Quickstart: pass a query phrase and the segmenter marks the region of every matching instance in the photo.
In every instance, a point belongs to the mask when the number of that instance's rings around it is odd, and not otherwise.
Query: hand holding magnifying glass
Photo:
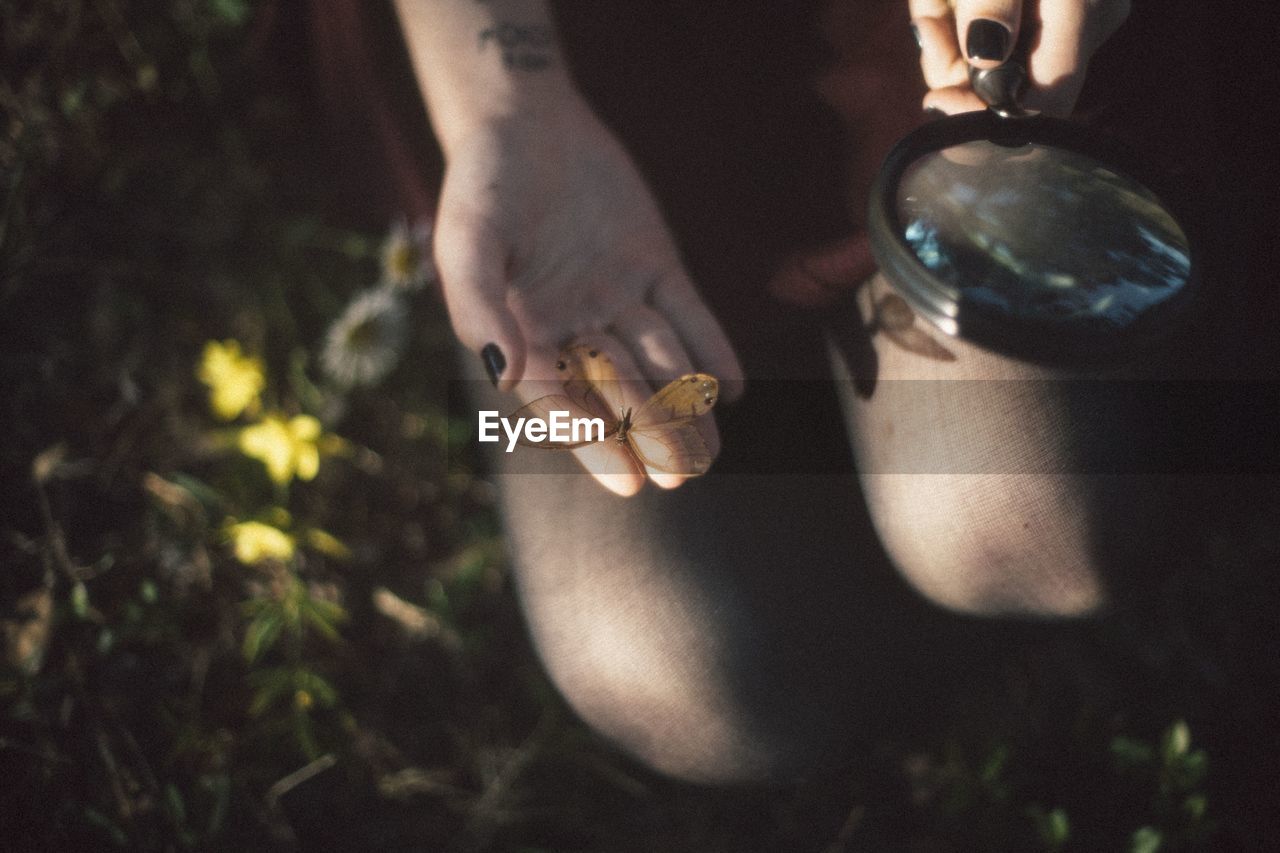
[[[986,70],[1003,64],[1019,45],[1026,52],[1029,87],[1022,101],[1026,108],[1057,116],[1068,116],[1077,100],[1090,58],[1127,18],[1131,5],[1126,0],[930,0],[909,0],[909,7],[921,52],[921,65],[929,91],[922,106],[949,114],[982,109],[985,105],[970,83],[970,68]]]
[[[1167,337],[1187,313],[1195,292],[1192,243],[1169,202],[1162,175],[1153,173],[1142,156],[1088,126],[1050,117],[1031,106],[1035,89],[1025,51],[1035,43],[1016,45],[1001,63],[980,69],[966,66],[967,98],[990,107],[926,124],[904,138],[889,155],[871,193],[868,218],[871,246],[881,271],[907,304],[941,330],[1018,359],[1074,365],[1131,359]]]

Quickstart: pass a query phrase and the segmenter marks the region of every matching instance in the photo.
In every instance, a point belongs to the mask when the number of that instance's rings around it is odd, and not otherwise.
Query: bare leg
[[[585,721],[650,766],[681,778],[705,782],[786,781],[839,759],[904,677],[901,637],[905,627],[921,616],[884,564],[850,473],[750,473],[751,465],[724,458],[710,474],[669,492],[650,487],[626,500],[606,492],[565,453],[554,473],[511,473],[513,456],[494,454],[517,586],[535,645],[555,685]],[[757,418],[750,395],[721,421],[727,445],[763,447],[794,436],[792,421]],[[768,385],[775,397],[779,388],[813,389],[813,383]],[[839,423],[832,400],[826,429]],[[488,401],[485,407],[502,409],[504,401]]]
[[[1156,439],[1139,406],[1122,398],[1125,388],[1150,389],[1131,368],[1125,372],[1074,374],[1014,361],[941,334],[917,316],[909,339],[878,332],[867,341],[866,328],[855,324],[833,340],[834,361],[862,486],[882,543],[905,578],[928,599],[949,609],[978,615],[1079,616],[1100,608],[1123,566],[1155,560],[1168,536],[1161,532],[1174,491],[1158,469],[1127,470],[1125,447],[1142,452]],[[878,275],[857,293],[857,313],[868,319],[891,290]]]

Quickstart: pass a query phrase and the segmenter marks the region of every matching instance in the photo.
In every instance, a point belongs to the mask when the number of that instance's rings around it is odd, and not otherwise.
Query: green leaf
[[[310,704],[333,709],[338,703],[339,697],[336,689],[320,675],[300,667],[274,667],[249,673],[249,682],[256,690],[249,712],[253,716],[259,716],[274,707],[287,706],[297,707],[298,693],[306,693]]]
[[[374,255],[374,249],[370,241],[359,234],[345,234],[340,243],[343,253],[353,260],[359,260]]]
[[[1193,750],[1182,757],[1175,769],[1174,778],[1179,787],[1185,790],[1193,789],[1202,782],[1208,771],[1208,755],[1202,750]]]
[[[991,784],[997,782],[1003,772],[1009,756],[1008,747],[1002,744],[993,749],[981,768],[979,774],[980,779],[987,784]]]
[[[1070,834],[1070,826],[1066,812],[1060,808],[1056,808],[1046,813],[1038,809],[1033,816],[1038,833],[1048,849],[1053,850],[1060,849],[1068,841]]]
[[[91,807],[86,807],[83,814],[85,821],[91,825],[105,832],[115,846],[124,848],[129,840],[123,830],[106,816]]]
[[[1056,809],[1049,813],[1049,821],[1051,830],[1049,834],[1054,843],[1059,846],[1064,844],[1068,841],[1070,834],[1070,825],[1066,812],[1061,809]]]
[[[230,779],[225,774],[213,777],[209,777],[206,782],[206,787],[212,791],[214,798],[206,834],[211,837],[216,836],[221,830],[227,814],[230,798]]]
[[[175,472],[168,477],[168,481],[189,493],[202,505],[209,514],[214,515],[220,514],[227,500],[220,492],[200,479],[182,472]]]
[[[303,621],[309,625],[321,635],[332,642],[339,642],[341,637],[336,626],[346,619],[346,612],[341,606],[334,602],[322,599],[308,598],[300,603],[300,610]]]
[[[294,671],[287,667],[273,667],[249,673],[248,682],[256,690],[248,712],[252,716],[260,716],[272,707],[292,700],[295,689]]]
[[[1165,731],[1162,738],[1161,749],[1162,757],[1166,766],[1172,766],[1179,758],[1187,753],[1190,747],[1191,738],[1188,726],[1184,720],[1177,720]]]
[[[428,607],[442,615],[450,614],[452,608],[448,591],[441,580],[433,577],[426,583],[426,596]]]
[[[304,713],[294,714],[294,734],[301,752],[310,760],[314,760],[320,756],[320,748],[314,734],[311,718]]]
[[[1202,820],[1207,810],[1207,797],[1203,794],[1193,794],[1186,797],[1183,803],[1183,810],[1193,822]]]
[[[244,23],[249,15],[249,6],[246,0],[210,0],[210,10],[225,24],[231,26],[238,26]]]
[[[186,810],[184,801],[180,791],[174,784],[168,783],[165,787],[165,802],[170,816],[175,826],[181,828],[186,822]]]
[[[274,646],[282,631],[283,621],[276,615],[268,615],[264,615],[249,623],[246,628],[242,648],[242,652],[247,662],[253,663],[264,653]]]
[[[59,102],[60,109],[67,118],[72,118],[80,111],[84,103],[87,89],[87,84],[82,81],[77,83],[63,92]]]
[[[327,681],[316,673],[298,669],[295,674],[295,681],[296,689],[305,691],[310,694],[315,704],[325,708],[332,708],[338,703],[338,694],[335,688]]]
[[[1121,769],[1130,769],[1142,766],[1150,762],[1153,756],[1153,751],[1150,745],[1138,740],[1124,736],[1117,736],[1111,741],[1110,750],[1116,761],[1116,765]]]
[[[89,598],[86,586],[83,581],[77,581],[72,588],[70,596],[70,602],[73,613],[79,618],[83,619],[86,617],[89,607]]]
[[[326,556],[339,560],[349,560],[352,555],[350,549],[342,542],[331,534],[318,528],[314,528],[305,532],[303,538],[307,545]]]
[[[1156,853],[1162,846],[1162,835],[1155,827],[1144,826],[1134,832],[1131,837],[1130,853]]]

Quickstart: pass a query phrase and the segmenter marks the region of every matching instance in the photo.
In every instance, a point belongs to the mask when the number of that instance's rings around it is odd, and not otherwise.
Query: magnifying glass
[[[868,221],[872,250],[886,279],[913,309],[944,332],[1005,355],[1045,364],[1082,365],[1127,359],[1167,335],[1186,314],[1196,290],[1197,270],[1190,238],[1159,187],[1160,179],[1120,143],[1076,124],[1023,110],[1018,103],[1026,81],[1025,65],[1013,59],[995,70],[971,70],[971,82],[990,109],[947,117],[914,130],[891,151],[873,187]]]

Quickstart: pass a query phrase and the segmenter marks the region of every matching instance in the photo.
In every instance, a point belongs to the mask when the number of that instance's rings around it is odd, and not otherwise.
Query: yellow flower
[[[232,420],[247,409],[256,410],[258,403],[258,396],[265,386],[265,378],[261,361],[257,358],[243,355],[238,341],[228,340],[222,342],[210,341],[206,343],[196,377],[210,388],[210,404],[215,414],[225,420]]]
[[[271,479],[278,484],[285,485],[295,476],[303,480],[313,479],[318,471],[320,454],[317,443],[321,436],[321,424],[316,418],[306,415],[298,415],[286,421],[281,415],[266,416],[260,423],[241,429],[238,445],[243,453],[264,463]]]
[[[252,565],[269,560],[288,560],[295,552],[295,542],[293,537],[278,528],[260,522],[248,521],[231,525],[228,530],[236,558],[247,565]]]

